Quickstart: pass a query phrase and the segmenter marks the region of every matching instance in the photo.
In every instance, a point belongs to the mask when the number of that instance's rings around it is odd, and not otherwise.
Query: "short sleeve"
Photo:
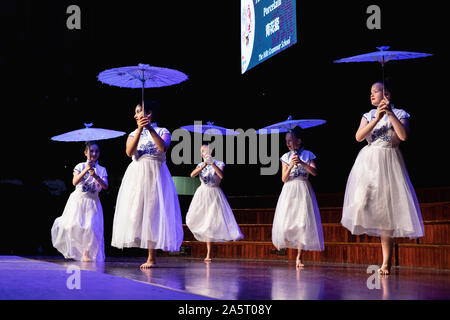
[[[195,167],[199,168],[200,167],[205,163],[203,162],[200,163],[196,165],[198,166]]]
[[[289,153],[285,153],[280,159],[280,161],[285,163],[289,165]]]
[[[363,118],[364,118],[369,122],[371,121],[373,117],[375,112],[376,112],[375,108],[374,110],[372,110],[364,114],[363,113]]]
[[[108,177],[107,171],[106,168],[103,167],[102,170],[101,176],[104,177]]]
[[[216,166],[222,169],[225,167],[225,163],[221,161],[215,161]]]
[[[137,129],[135,130],[129,134],[129,137],[134,137],[136,135]]]
[[[158,134],[161,138],[165,135],[167,135],[168,136],[164,139],[163,140],[168,144],[172,143],[171,142],[171,134],[169,130],[165,128],[160,128],[160,129],[158,133]]]
[[[76,165],[73,170],[74,175],[77,174],[81,173],[83,169],[83,163],[80,163]]]
[[[306,160],[310,161],[315,160],[313,159],[317,159],[316,158],[315,154],[310,151],[307,151],[308,157],[307,155],[308,159]]]
[[[410,117],[410,116],[405,110],[401,109],[396,109],[394,112],[396,116],[399,120],[405,119],[409,119]]]
[[[301,153],[301,154],[300,158],[303,162],[308,163],[316,158],[316,157],[311,151],[305,150]]]
[[[159,134],[161,136],[165,135],[166,134],[171,135],[171,134],[168,129],[164,128],[161,128],[161,130]]]

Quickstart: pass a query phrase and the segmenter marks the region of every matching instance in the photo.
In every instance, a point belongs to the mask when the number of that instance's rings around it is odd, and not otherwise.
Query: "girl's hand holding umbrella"
[[[147,127],[147,129],[150,125],[149,117],[150,119],[152,115],[144,116],[143,115],[136,119],[136,121],[138,126],[138,130],[139,129],[142,131],[144,127]]]
[[[392,111],[389,100],[385,95],[383,99],[380,103],[377,108],[377,117],[378,121],[380,119],[386,114],[390,115],[392,112]]]
[[[95,175],[95,171],[94,168],[90,168],[92,169],[89,169],[89,174],[90,176],[95,178],[94,175]]]
[[[90,177],[91,175],[92,177],[95,172],[94,167],[95,169],[95,163],[94,161],[89,159],[87,162],[87,169],[89,173]]]
[[[298,153],[294,153],[294,154],[291,159],[290,163],[290,167],[291,169],[295,166],[297,169],[299,162],[300,164],[300,160],[297,154]]]
[[[205,157],[205,159],[204,159],[206,164],[212,164],[214,162],[212,156],[209,154],[208,153]]]

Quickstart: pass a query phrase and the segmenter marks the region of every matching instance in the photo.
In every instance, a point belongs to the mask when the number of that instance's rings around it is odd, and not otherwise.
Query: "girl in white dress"
[[[380,81],[371,86],[371,104],[377,108],[363,115],[355,137],[358,142],[365,140],[369,143],[359,152],[349,176],[346,187],[341,224],[355,235],[364,234],[381,237],[383,264],[379,270],[380,274],[389,274],[393,243],[393,238],[400,237],[418,238],[424,236],[423,223],[419,205],[408,175],[402,155],[398,147],[401,141],[406,141],[409,131],[409,114],[403,110],[394,108],[390,103],[391,93],[389,88]]]
[[[122,249],[124,247],[136,247],[148,249],[148,258],[146,263],[142,264],[140,268],[150,268],[156,266],[156,249],[161,249],[165,251],[179,251],[183,238],[183,231],[181,214],[179,202],[174,183],[165,161],[166,153],[171,141],[171,134],[167,129],[157,127],[153,121],[157,102],[144,103],[144,110],[140,104],[136,106],[134,118],[137,122],[138,128],[129,135],[126,145],[126,154],[133,159],[125,173],[118,193],[113,224],[112,246]]]
[[[202,157],[204,161],[198,164],[196,168],[191,173],[190,177],[200,176],[201,184],[196,191],[193,197],[186,216],[186,223],[196,239],[206,243],[207,251],[205,262],[211,262],[211,242],[235,241],[243,238],[242,234],[224,194],[219,185],[224,176],[224,170],[225,164],[212,158],[208,144],[204,143],[201,148]]]
[[[84,261],[104,261],[105,257],[104,248],[104,238],[103,213],[101,204],[98,195],[101,190],[108,188],[107,174],[106,169],[98,164],[98,160],[100,153],[97,142],[86,142],[84,153],[88,160],[75,166],[73,173],[73,185],[76,187],[69,197],[62,215],[55,220],[51,230],[51,235],[53,246],[67,258]]]
[[[317,176],[317,169],[314,161],[315,155],[311,152],[302,148],[301,128],[296,127],[286,134],[286,145],[290,151],[281,157],[282,167],[282,180],[284,184],[277,203],[273,224],[272,233],[272,241],[275,247],[279,250],[282,248],[291,248],[298,249],[298,253],[296,259],[296,267],[303,267],[304,265],[301,260],[302,250],[320,251],[324,250],[323,236],[320,214],[315,195],[311,185],[308,180],[309,174]]]

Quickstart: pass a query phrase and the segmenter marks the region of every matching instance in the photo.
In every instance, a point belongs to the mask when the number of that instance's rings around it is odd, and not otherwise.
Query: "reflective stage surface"
[[[181,292],[193,294],[192,299],[208,298],[231,300],[329,300],[352,300],[357,299],[368,300],[397,299],[406,300],[450,299],[450,270],[410,268],[392,268],[392,275],[381,277],[377,275],[366,265],[332,264],[312,264],[306,263],[304,268],[296,269],[293,262],[281,261],[259,261],[215,259],[210,263],[206,263],[199,259],[180,257],[158,257],[158,267],[146,270],[139,270],[139,265],[145,261],[146,257],[108,257],[104,263],[83,263],[64,259],[60,257],[28,257],[37,260],[55,263],[63,267],[78,266],[82,269],[152,284],[160,288],[171,288],[175,295]]]

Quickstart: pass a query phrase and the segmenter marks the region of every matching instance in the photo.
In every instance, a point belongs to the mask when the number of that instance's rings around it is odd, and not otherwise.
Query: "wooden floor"
[[[425,231],[425,236],[419,239],[397,238],[394,245],[393,265],[445,269],[450,269],[450,187],[446,188],[433,188],[416,190],[420,205]],[[236,219],[245,238],[237,242],[213,243],[213,256],[219,258],[258,259],[271,260],[295,260],[297,250],[291,249],[277,251],[271,241],[272,224],[278,195],[266,196],[228,197]],[[325,245],[325,250],[321,252],[304,251],[303,260],[308,261],[364,264],[381,264],[382,256],[380,241],[379,237],[371,237],[366,235],[356,236],[340,225],[343,197],[341,192],[331,194],[318,194],[317,198],[321,215]],[[197,258],[204,257],[206,253],[206,248],[204,243],[196,241],[189,229],[184,225],[185,235],[182,250],[183,255]]]
[[[30,263],[2,263],[0,255],[0,289],[0,300],[2,298],[62,299],[171,299],[180,300],[182,304],[192,304],[192,300],[202,300],[199,305],[206,305],[204,299],[239,300],[404,300],[448,300],[450,296],[450,270],[402,267],[393,267],[391,276],[374,276],[372,266],[340,263],[306,262],[304,268],[296,268],[295,263],[290,261],[231,259],[214,259],[209,264],[200,259],[185,257],[161,257],[157,259],[158,267],[146,270],[138,268],[147,257],[107,257],[106,261],[101,263],[88,263],[66,260],[61,257],[29,257]],[[76,267],[81,269],[81,290],[67,290],[65,283],[68,275],[64,270]],[[299,305],[295,305],[293,312],[298,311]],[[274,317],[270,319],[279,319],[282,315]],[[129,282],[135,279],[135,284]],[[235,316],[230,319],[240,319]],[[144,283],[149,286],[143,288]]]

